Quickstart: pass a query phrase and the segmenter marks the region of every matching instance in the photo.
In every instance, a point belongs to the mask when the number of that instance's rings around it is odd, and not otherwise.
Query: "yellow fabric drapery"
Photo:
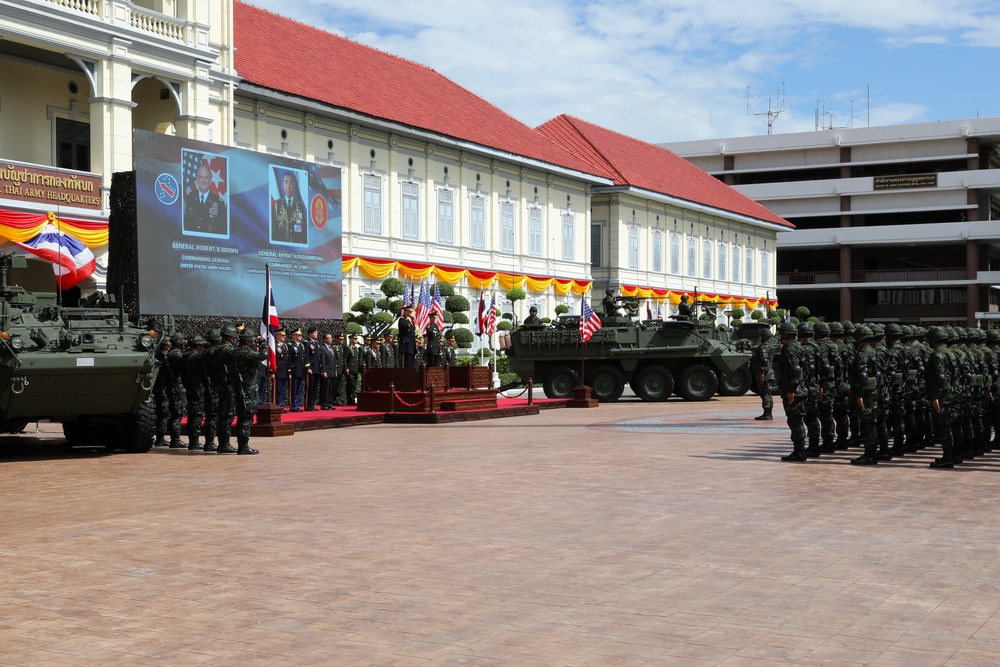
[[[491,289],[496,285],[505,290],[517,287],[536,293],[544,292],[551,287],[557,295],[575,294],[584,295],[592,289],[593,281],[531,276],[520,274],[458,268],[454,267],[403,261],[343,256],[342,261],[342,271],[345,276],[357,267],[366,278],[382,281],[397,272],[402,279],[423,280],[433,275],[439,281],[455,284],[465,279],[470,288],[477,290]]]
[[[0,210],[0,240],[24,242],[41,232],[46,224],[52,224],[63,233],[77,239],[90,248],[108,245],[108,223],[104,221],[85,221],[59,218],[55,213],[50,211],[45,214],[29,213],[16,211]]]

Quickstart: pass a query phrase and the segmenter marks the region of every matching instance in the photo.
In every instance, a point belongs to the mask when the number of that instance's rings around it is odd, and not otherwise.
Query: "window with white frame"
[[[755,283],[754,272],[753,249],[749,237],[746,242],[745,251],[745,281],[750,284]]]
[[[438,189],[438,217],[437,221],[438,227],[438,242],[444,244],[454,244],[454,191],[446,188]]]
[[[486,247],[486,198],[480,195],[472,195],[470,199],[471,208],[470,215],[470,247],[482,249]]]
[[[529,255],[537,257],[541,257],[543,252],[542,219],[542,209],[538,206],[531,206],[529,209]]]
[[[770,279],[770,271],[769,267],[770,263],[770,253],[767,247],[767,243],[766,239],[763,243],[763,247],[761,251],[761,282],[765,284],[769,283]]]
[[[732,270],[730,278],[731,282],[740,282],[740,266],[741,262],[740,253],[741,247],[739,244],[738,235],[734,235],[734,241],[732,247]]]
[[[567,211],[562,214],[562,259],[566,261],[574,261],[574,231],[575,215],[571,212]]]
[[[501,251],[512,253],[515,251],[515,204],[511,201],[504,201],[500,203]]]
[[[694,233],[694,227],[692,223],[687,240],[687,275],[690,277],[697,277],[697,238]]]
[[[382,178],[376,174],[369,173],[364,175],[364,233],[373,234],[382,234]]]
[[[718,256],[717,255],[718,264],[717,279],[721,281],[727,281],[727,275],[728,258],[727,253],[727,243],[724,236],[721,236],[717,244],[718,248],[717,250]]]
[[[681,238],[680,234],[675,228],[670,235],[670,274],[680,275],[681,271],[680,264],[680,252]]]
[[[414,182],[401,182],[401,192],[402,200],[401,205],[402,225],[401,234],[403,239],[418,239],[419,235],[419,205],[418,201],[419,191],[419,185]]]
[[[702,250],[703,254],[702,263],[702,279],[711,279],[712,273],[712,259],[713,255],[712,250],[712,240],[706,236],[702,243]]]
[[[659,273],[663,273],[663,259],[662,255],[663,247],[663,234],[660,229],[655,229],[653,235],[653,242],[652,255],[653,271]]]
[[[639,233],[638,226],[634,224],[629,225],[628,248],[628,267],[636,271],[639,267]]]

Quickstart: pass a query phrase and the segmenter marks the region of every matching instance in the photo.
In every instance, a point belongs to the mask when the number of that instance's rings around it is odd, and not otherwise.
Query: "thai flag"
[[[438,283],[435,283],[434,298],[431,310],[438,313],[438,325],[443,329],[445,325],[443,301],[439,289]]]
[[[651,304],[649,300],[647,300],[646,308],[647,320],[652,320],[653,318],[651,310]]]
[[[280,327],[280,326],[270,280],[269,268],[266,264],[266,290],[261,323],[260,326],[260,334],[262,338],[266,339],[268,347],[268,366],[271,371],[276,371],[276,346],[275,333]]]
[[[91,250],[75,237],[65,234],[50,222],[46,224],[38,234],[23,242],[15,242],[18,246],[39,257],[52,263],[57,282],[60,290],[66,290],[80,283],[94,272],[96,267],[96,259]]]
[[[591,338],[594,333],[603,326],[599,317],[587,301],[587,297],[584,295],[582,303],[582,311],[579,323],[580,344],[585,343]]]
[[[487,317],[486,310],[487,306],[486,304],[484,291],[481,290],[477,323],[478,328],[477,335],[482,336],[486,330],[486,321]]]

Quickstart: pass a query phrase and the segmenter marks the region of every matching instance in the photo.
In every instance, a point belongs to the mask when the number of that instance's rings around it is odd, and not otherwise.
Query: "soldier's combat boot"
[[[194,451],[199,451],[203,449],[202,444],[196,439],[192,439],[188,445],[188,449]]]
[[[788,455],[781,457],[781,460],[787,462],[803,462],[807,460],[804,442],[797,442],[793,444],[793,451]]]
[[[255,449],[249,447],[248,441],[249,439],[245,437],[239,437],[238,440],[238,445],[237,454],[242,455],[255,455],[259,453],[259,451]]]
[[[163,435],[158,435],[154,443],[154,446],[169,446],[170,443],[167,441]]]
[[[865,450],[863,455],[851,460],[850,463],[854,465],[864,466],[877,465],[878,461],[878,444],[873,442],[873,443],[865,445]]]
[[[763,413],[759,416],[755,417],[754,419],[759,421],[768,420],[773,420],[772,409],[768,408],[769,409],[764,409]]]
[[[942,449],[943,453],[942,457],[936,459],[929,464],[929,468],[942,469],[949,469],[954,468],[955,463],[954,458],[954,446],[950,446],[942,445]]]
[[[823,444],[820,447],[820,451],[823,453],[834,453],[837,448],[834,441],[831,439],[827,440],[824,440]]]
[[[216,451],[221,454],[230,453],[236,453],[237,449],[233,447],[228,441],[221,441]]]
[[[169,443],[169,448],[174,449],[187,448],[187,443],[179,439],[172,439]]]
[[[805,452],[806,458],[816,458],[820,456],[821,452],[818,439],[816,440],[810,440],[809,444]]]
[[[204,451],[209,452],[216,452],[218,448],[214,441],[207,441],[204,446]]]

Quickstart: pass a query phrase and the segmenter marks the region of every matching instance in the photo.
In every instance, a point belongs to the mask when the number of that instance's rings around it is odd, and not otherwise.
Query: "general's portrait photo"
[[[182,230],[185,235],[207,236],[224,238],[229,236],[228,175],[228,163],[227,158],[188,149],[182,149],[182,184],[184,195],[184,205],[182,223]]]
[[[308,210],[303,194],[307,192],[307,175],[304,171],[276,165],[271,165],[271,212],[270,239],[273,244],[304,245],[308,243]]]

